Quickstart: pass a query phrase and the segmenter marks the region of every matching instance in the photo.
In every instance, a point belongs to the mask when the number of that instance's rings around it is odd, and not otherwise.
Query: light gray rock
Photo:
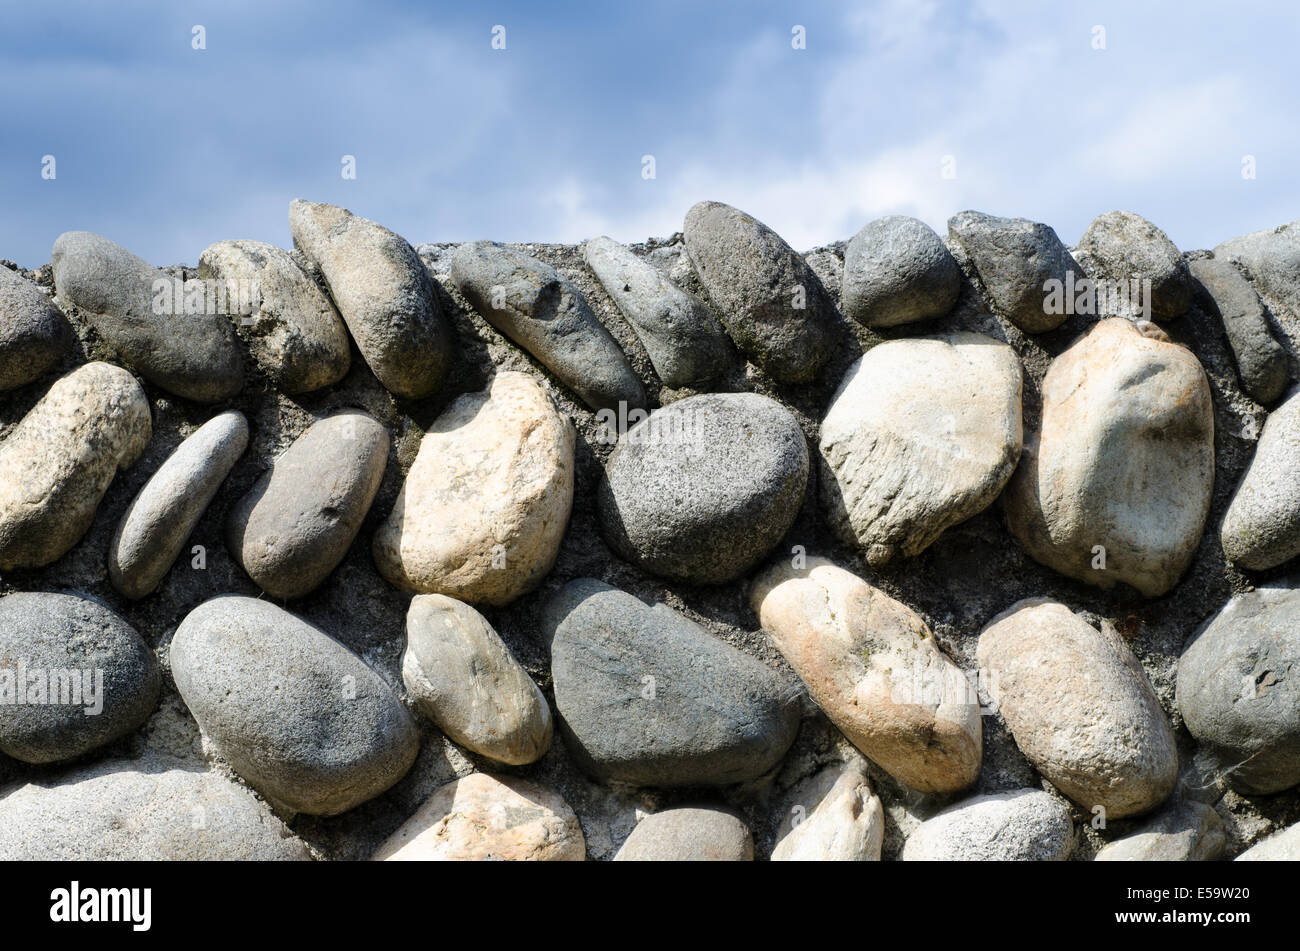
[[[229,551],[259,587],[276,598],[288,599],[303,596],[318,586],[342,560],[360,528],[379,487],[386,466],[389,443],[387,431],[377,420],[362,411],[346,410],[315,423],[293,442],[227,515],[226,535]]]
[[[1300,554],[1300,481],[1295,477],[1300,468],[1300,391],[1296,391],[1270,413],[1264,425],[1252,459],[1235,492],[1223,520],[1220,535],[1224,555],[1233,563],[1251,570],[1265,570],[1282,564]]]
[[[1175,698],[1188,730],[1216,761],[1232,788],[1247,794],[1271,794],[1300,784],[1300,678],[1294,675],[1300,668],[1300,590],[1286,587],[1259,588],[1234,597],[1192,637],[1178,662]]]
[[[1164,809],[1150,822],[1133,834],[1108,844],[1096,854],[1095,861],[1215,861],[1222,857],[1226,844],[1226,837],[1222,821],[1215,810],[1204,803],[1192,801],[1179,801]]]
[[[240,312],[238,323],[246,329],[251,354],[276,388],[290,394],[300,394],[338,383],[348,372],[351,360],[348,333],[332,302],[293,255],[276,246],[249,240],[230,240],[210,245],[199,257],[199,276],[205,280],[244,282],[256,290],[255,305],[250,301],[249,313]]]
[[[1251,283],[1275,315],[1300,319],[1300,220],[1272,229],[1259,231],[1225,241],[1214,249],[1214,258],[1230,261],[1244,268]]]
[[[70,349],[74,335],[64,315],[36,285],[4,266],[0,266],[0,391],[7,390],[32,382],[56,366]]]
[[[94,361],[60,378],[0,444],[0,570],[41,567],[59,559],[80,540],[90,527],[99,504],[117,472],[130,468],[140,458],[152,435],[150,407],[143,391],[131,373],[110,364]]]
[[[414,722],[384,680],[351,651],[322,630],[268,602],[252,598],[227,595],[205,601],[184,617],[170,645],[171,668],[179,693],[219,755],[258,791],[291,811],[327,816],[340,814],[386,791],[409,770],[418,752],[419,734]]]
[[[1181,316],[1192,303],[1192,286],[1187,266],[1177,248],[1162,230],[1141,216],[1127,211],[1112,211],[1100,215],[1092,221],[1079,242],[1078,251],[1087,256],[1089,263],[1089,277],[1128,288],[1131,281],[1150,282],[1149,301],[1139,292],[1140,301],[1129,297],[1130,304],[1141,304],[1147,312],[1116,313],[1108,315],[1168,321]]]
[[[614,861],[753,861],[753,841],[748,827],[732,813],[714,807],[681,807],[654,813],[641,820],[616,854]]]
[[[109,580],[120,593],[135,600],[153,592],[171,567],[226,476],[247,447],[249,435],[247,422],[242,413],[230,410],[213,417],[187,438],[168,458],[135,497],[122,518],[109,545],[108,562]]]
[[[789,796],[777,834],[777,842],[771,857],[771,861],[879,861],[881,854],[885,823],[882,802],[872,791],[865,774],[858,765],[828,767],[794,788]]]
[[[429,396],[440,387],[449,367],[453,348],[453,331],[441,312],[426,268],[407,242],[389,229],[337,206],[294,199],[289,208],[289,223],[295,246],[319,269],[336,307],[361,354],[380,383],[397,396],[412,399]]]
[[[906,840],[901,857],[905,861],[1065,861],[1072,852],[1076,842],[1069,808],[1049,794],[1040,790],[1022,789],[974,797],[960,802],[919,825]]]
[[[161,677],[157,661],[138,633],[121,618],[97,602],[65,594],[19,592],[0,598],[0,752],[28,763],[47,763],[70,759],[131,733],[149,717],[158,702]]]
[[[175,279],[104,237],[87,232],[66,232],[57,239],[52,250],[53,275],[59,300],[77,307],[106,341],[144,378],[173,394],[199,402],[210,403],[226,400],[241,391],[244,377],[243,360],[229,313],[216,313],[217,302],[209,300],[202,286],[185,283],[178,307]]]
[[[521,765],[537,761],[551,746],[552,722],[547,700],[486,619],[469,605],[438,594],[414,596],[408,609],[406,629],[407,643],[402,662],[403,681],[414,704],[454,741],[476,753],[507,765]]]
[[[1208,380],[1196,357],[1150,323],[1115,318],[1102,321],[1051,363],[1042,385],[1041,429],[1027,437],[1020,463],[1003,496],[1008,527],[1034,559],[1069,577],[1107,589],[1122,581],[1149,597],[1161,596],[1176,584],[1196,553],[1210,505],[1214,474],[1214,416]]]
[[[850,240],[845,251],[842,302],[845,315],[871,327],[888,327],[927,320],[944,315],[956,304],[961,286],[961,270],[940,237],[925,223],[907,216],[895,215],[878,219],[867,224]]]
[[[802,502],[808,474],[808,453],[805,439],[794,416],[779,403],[754,393],[705,394],[681,400],[655,412],[626,431],[610,458],[597,493],[603,534],[615,553],[653,574],[695,584],[721,584],[746,572],[765,556],[791,526]]]
[[[1281,831],[1259,842],[1236,857],[1236,861],[1300,861],[1300,823],[1296,823]]]
[[[632,408],[645,406],[644,388],[615,339],[596,318],[579,289],[550,266],[513,249],[488,240],[463,243],[452,256],[450,278],[473,308],[490,324],[538,360],[592,409],[619,408],[620,403]]]
[[[1022,449],[1021,372],[1018,356],[1011,348],[983,335],[962,332],[940,337],[891,340],[871,348],[846,373],[822,423],[820,446],[822,502],[831,526],[847,543],[861,545],[871,566],[880,567],[898,555],[913,556],[933,543],[945,529],[977,514],[992,503],[1012,476]]]
[[[732,340],[754,362],[780,383],[805,383],[814,380],[828,360],[841,332],[835,305],[814,271],[780,236],[758,220],[726,204],[708,201],[695,204],[687,213],[684,225],[685,246],[692,264]]]
[[[583,247],[583,258],[639,336],[660,378],[666,386],[701,388],[719,374],[728,361],[730,346],[722,326],[702,301],[671,283],[654,268],[622,245],[605,236],[590,239]]]
[[[1271,404],[1281,396],[1289,379],[1286,352],[1273,336],[1262,304],[1252,286],[1230,262],[1214,258],[1200,258],[1188,264],[1203,309],[1220,319],[1235,360],[1242,387],[1251,398],[1262,404]]]

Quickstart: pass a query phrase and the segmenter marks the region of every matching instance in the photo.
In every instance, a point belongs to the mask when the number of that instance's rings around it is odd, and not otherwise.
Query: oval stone
[[[1224,554],[1231,562],[1251,570],[1268,570],[1300,555],[1300,480],[1295,477],[1300,468],[1300,394],[1298,390],[1270,413],[1264,425],[1252,459],[1234,494],[1223,520],[1220,536]]]
[[[681,807],[654,813],[640,821],[615,856],[614,861],[752,861],[754,856],[752,836],[748,828],[741,819],[726,810],[709,807]]]
[[[1075,253],[1086,261],[1090,278],[1121,287],[1128,287],[1132,281],[1149,282],[1140,293],[1149,319],[1165,322],[1181,316],[1191,305],[1193,299],[1191,276],[1179,250],[1162,230],[1141,216],[1129,211],[1111,211],[1096,217],[1083,234]],[[1134,318],[1140,314],[1133,309],[1116,315]]]
[[[828,767],[797,786],[790,794],[777,835],[777,842],[771,857],[771,861],[880,861],[885,825],[884,810],[880,799],[873,793],[866,776],[857,765]]]
[[[1069,858],[1075,844],[1073,825],[1069,809],[1057,799],[1042,790],[1022,789],[974,797],[960,802],[919,825],[906,840],[901,857],[905,861],[1063,861]]]
[[[940,237],[921,220],[893,214],[868,223],[849,242],[845,250],[842,304],[845,315],[871,327],[887,327],[928,320],[945,314],[956,304],[961,287],[961,271]]]
[[[5,266],[0,266],[0,391],[12,389],[35,380],[56,366],[71,347],[74,335],[66,318],[39,287]]]

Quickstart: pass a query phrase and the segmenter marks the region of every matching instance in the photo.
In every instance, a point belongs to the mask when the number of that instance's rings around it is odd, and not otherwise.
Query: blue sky
[[[914,214],[942,231],[949,214],[968,208],[1047,221],[1072,245],[1095,214],[1122,207],[1148,216],[1186,250],[1300,217],[1300,71],[1296,67],[1300,6],[1288,0],[1268,3],[1002,2],[798,2],[411,3],[369,2],[51,3],[4,3],[0,18],[0,86],[7,94],[0,130],[0,257],[38,267],[62,230],[96,230],[158,264],[189,262],[217,239],[252,238],[290,246],[286,208],[294,196],[342,204],[418,242],[442,240],[577,241],[601,232],[629,241],[678,231],[689,204],[706,198],[730,202],[766,221],[801,249],[849,236],[871,218],[890,213]],[[356,156],[356,180],[341,178],[343,155]],[[55,156],[56,179],[40,177],[44,155]],[[206,30],[206,50],[191,49],[194,25]],[[795,25],[805,27],[806,49],[791,48]],[[506,27],[504,51],[490,45],[497,24]],[[646,154],[655,156],[655,179],[641,177]],[[1241,176],[1246,155],[1254,157],[1256,178]],[[1095,49],[1096,26],[1105,29],[1105,49]]]

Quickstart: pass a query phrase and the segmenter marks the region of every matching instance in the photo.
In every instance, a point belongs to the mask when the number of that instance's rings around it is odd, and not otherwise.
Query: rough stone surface
[[[296,199],[290,204],[289,223],[295,245],[320,271],[332,299],[366,363],[383,386],[399,397],[416,400],[434,393],[444,381],[452,356],[452,334],[441,312],[427,271],[409,244],[391,230],[336,206]]]
[[[1168,321],[1181,316],[1192,303],[1192,287],[1188,267],[1177,248],[1162,230],[1141,216],[1129,211],[1111,211],[1094,219],[1081,237],[1077,250],[1088,257],[1090,278],[1128,287],[1131,281],[1150,282],[1150,300],[1140,300],[1149,310],[1149,320]],[[1138,317],[1139,313],[1115,313],[1113,316]]]
[[[98,507],[118,471],[131,468],[144,451],[152,435],[149,402],[133,376],[121,368],[95,361],[60,378],[0,444],[0,570],[40,567],[59,559],[78,542],[90,527]]]
[[[777,842],[771,857],[772,861],[876,861],[880,860],[885,824],[883,808],[879,798],[875,796],[863,771],[856,766],[831,766],[805,781],[793,790],[777,835]]]
[[[1164,809],[1150,822],[1133,834],[1117,840],[1100,850],[1096,856],[1096,861],[1216,861],[1222,856],[1226,843],[1223,823],[1213,808],[1198,801],[1180,801]]]
[[[749,357],[777,381],[785,383],[806,383],[814,380],[826,364],[839,336],[839,319],[834,302],[811,267],[769,227],[734,207],[708,200],[694,205],[685,216],[684,235],[686,250],[702,284],[733,341]]]
[[[559,794],[518,778],[474,773],[439,788],[379,849],[373,858],[390,861],[582,861],[585,857],[585,842],[576,815]]]
[[[1224,241],[1213,249],[1214,258],[1233,262],[1242,267],[1256,290],[1269,306],[1275,316],[1300,317],[1300,220],[1273,229],[1263,230]]]
[[[580,766],[599,779],[643,786],[721,785],[752,780],[775,766],[792,743],[798,728],[798,710],[788,684],[766,665],[709,636],[696,624],[663,605],[650,606],[631,595],[594,579],[578,579],[564,586],[543,608],[542,628],[550,643],[555,700],[566,747]]]
[[[866,224],[849,242],[845,252],[842,296],[844,315],[872,327],[890,327],[932,319],[947,313],[956,303],[961,289],[961,274],[956,262],[940,237],[925,223],[911,217],[895,215],[881,218]]]
[[[184,617],[170,645],[171,668],[179,693],[220,756],[241,776],[270,799],[293,811],[329,816],[344,812],[387,790],[408,771],[416,757],[420,738],[411,718],[383,679],[347,648],[320,629],[264,600],[226,595],[206,601]]]
[[[707,807],[682,807],[652,814],[638,823],[615,857],[615,861],[752,861],[754,854],[751,832],[740,819],[725,810]]]
[[[1250,284],[1231,263],[1215,258],[1198,258],[1187,263],[1202,305],[1206,312],[1220,319],[1233,354],[1243,389],[1256,401],[1266,405],[1275,402],[1282,394],[1288,382],[1287,353],[1273,336],[1262,302]]]
[[[389,436],[382,424],[364,412],[347,410],[315,423],[290,446],[242,499],[231,509],[227,524],[227,546],[247,573],[267,593],[282,599],[301,597],[320,585],[343,559],[374,499],[387,463]]]
[[[1033,558],[1070,577],[1105,589],[1123,581],[1151,598],[1166,593],[1179,581],[1196,552],[1210,507],[1214,481],[1214,410],[1206,376],[1192,351],[1170,341],[1156,326],[1116,318],[1103,321],[1053,361],[1042,384],[1042,423],[1026,440],[1022,459],[1003,497],[1009,528]]]
[[[793,567],[788,559],[779,562],[756,580],[750,600],[757,617],[820,708],[862,753],[903,783],[923,792],[953,792],[972,785],[981,766],[982,732],[978,699],[963,672],[942,653],[926,623],[911,609],[847,571],[822,558],[808,558],[806,566]]]
[[[904,861],[1061,861],[1068,858],[1074,846],[1073,824],[1067,807],[1047,792],[1023,789],[974,797],[956,804],[923,823],[908,838],[901,853]]]
[[[1300,479],[1295,478],[1300,469],[1300,390],[1291,395],[1268,416],[1248,468],[1236,489],[1220,530],[1220,538],[1225,556],[1234,563],[1250,570],[1265,570],[1282,564],[1300,554]]]
[[[1241,861],[1300,861],[1300,823],[1297,823],[1261,841],[1238,856],[1236,860]]]
[[[74,336],[65,317],[38,286],[6,267],[0,265],[0,391],[12,389],[35,380],[55,367],[69,350]]]
[[[843,539],[862,545],[870,565],[881,566],[897,555],[912,556],[928,547],[947,528],[977,514],[993,502],[1013,474],[1022,449],[1021,372],[1014,350],[983,335],[961,333],[942,337],[893,340],[872,348],[847,372],[822,423],[819,449],[823,472],[821,493],[828,520]]]
[[[241,412],[230,410],[214,416],[175,450],[134,498],[120,522],[110,544],[108,558],[109,577],[114,587],[128,598],[139,599],[153,592],[171,567],[224,480],[247,447],[249,435],[247,421]]]
[[[178,396],[204,403],[220,402],[237,394],[244,383],[243,361],[229,314],[208,312],[206,299],[200,313],[190,313],[188,306],[176,307],[175,279],[107,239],[88,232],[66,232],[56,240],[52,253],[53,276],[60,301],[78,308],[127,363],[149,381]]]
[[[572,424],[559,414],[544,388],[524,374],[507,372],[496,375],[487,390],[457,398],[423,436],[418,452],[390,514],[373,539],[374,561],[385,578],[400,588],[426,593],[439,593],[470,602],[502,605],[535,588],[553,566],[567,526],[573,498],[574,433]]]
[[[599,505],[605,537],[617,554],[651,573],[696,584],[716,584],[730,581],[750,569],[786,534],[803,500],[809,469],[807,444],[795,417],[772,400],[755,394],[709,394],[686,398],[654,413],[628,430],[611,456],[600,488]]]
[[[484,617],[467,604],[439,594],[414,596],[406,619],[407,646],[403,658],[403,679],[413,703],[455,742],[492,760],[509,765],[523,765],[536,761],[550,748],[553,722],[545,697]]]

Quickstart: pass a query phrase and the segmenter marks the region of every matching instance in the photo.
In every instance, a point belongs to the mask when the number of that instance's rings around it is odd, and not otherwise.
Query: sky
[[[800,251],[847,237],[885,213],[914,215],[943,233],[949,216],[965,208],[1044,221],[1072,246],[1095,215],[1120,208],[1144,214],[1187,251],[1300,217],[1300,71],[1296,67],[1300,3],[1277,2],[1014,2],[1010,0],[860,0],[837,3],[736,0],[424,3],[245,0],[83,3],[0,1],[0,86],[7,102],[0,123],[0,257],[37,268],[63,230],[97,231],[158,265],[196,262],[202,249],[221,239],[250,238],[290,247],[287,207],[295,196],[342,205],[419,242],[474,240],[576,242],[601,233],[630,242],[677,232],[691,203],[707,199],[730,202],[768,223]]]

